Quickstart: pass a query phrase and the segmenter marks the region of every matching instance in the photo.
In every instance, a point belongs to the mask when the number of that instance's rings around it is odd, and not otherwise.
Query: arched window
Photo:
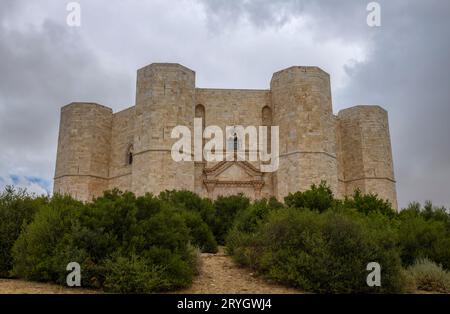
[[[130,145],[129,146],[127,150],[126,157],[126,164],[128,165],[132,165],[133,161],[133,156],[134,158],[133,153],[134,153],[133,146],[133,145],[132,144]]]
[[[198,118],[202,118],[204,122],[205,118],[205,107],[203,105],[199,104],[195,107],[195,117]]]
[[[271,126],[272,124],[272,111],[270,107],[266,106],[262,108],[262,125],[265,126]]]

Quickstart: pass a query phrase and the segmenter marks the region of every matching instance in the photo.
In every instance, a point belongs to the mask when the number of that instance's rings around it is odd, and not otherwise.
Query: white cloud
[[[37,195],[47,195],[51,193],[51,189],[50,189],[46,180],[39,178],[32,178],[21,176],[13,175],[5,177],[0,177],[0,192],[7,186],[13,186],[19,189],[26,189],[27,192]]]

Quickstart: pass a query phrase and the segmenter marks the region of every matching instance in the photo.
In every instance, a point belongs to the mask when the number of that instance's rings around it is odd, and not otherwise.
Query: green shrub
[[[213,229],[215,221],[215,209],[212,201],[206,198],[202,198],[193,192],[184,190],[180,191],[173,190],[171,191],[165,191],[160,193],[159,198],[163,201],[168,202],[172,204],[177,208],[181,207],[187,210],[197,212],[208,226]]]
[[[14,266],[12,272],[15,276],[31,280],[42,281],[58,281],[66,273],[65,266],[70,262],[69,260],[63,268],[56,268],[54,264],[59,262],[59,258],[55,258],[59,243],[67,240],[80,209],[82,203],[74,200],[70,197],[54,196],[50,202],[39,209],[35,216],[34,221],[27,225],[18,238],[13,247],[12,252],[14,262]]]
[[[225,244],[225,239],[228,233],[233,224],[235,216],[241,211],[246,209],[250,204],[250,200],[242,194],[231,196],[222,196],[218,197],[214,203],[215,211],[215,219],[214,223],[213,232],[217,242],[220,244]]]
[[[334,203],[334,199],[333,194],[329,186],[327,186],[325,182],[321,182],[319,186],[313,184],[309,190],[302,192],[290,193],[285,199],[285,204],[290,207],[301,208],[307,208],[311,210],[316,210],[322,212],[332,207]]]
[[[190,230],[190,238],[193,245],[199,248],[203,252],[216,253],[218,249],[216,241],[213,234],[212,229],[214,227],[215,213],[213,205],[211,201],[207,199],[203,199],[194,193],[189,191],[166,191],[160,193],[159,198],[164,202],[168,203],[176,209],[180,211],[185,219],[187,225]]]
[[[283,205],[273,198],[268,201],[264,199],[260,201],[256,201],[248,207],[237,214],[232,227],[229,231],[226,238],[226,249],[228,254],[232,255],[237,262],[241,264],[247,264],[244,252],[241,250],[245,248],[244,242],[250,242],[253,235],[257,230],[260,224],[264,222],[270,212],[277,209],[283,208]]]
[[[237,263],[251,268],[272,280],[308,291],[331,293],[376,292],[398,292],[414,290],[416,284],[424,289],[438,289],[444,291],[447,273],[434,263],[450,269],[450,215],[446,209],[437,207],[428,202],[423,206],[415,202],[398,214],[393,211],[390,204],[374,195],[364,195],[358,192],[342,201],[334,199],[329,187],[323,182],[307,191],[290,194],[285,199],[287,207],[273,199],[251,202],[243,195],[220,197],[214,202],[187,191],[164,191],[157,197],[150,194],[138,197],[128,192],[110,191],[90,203],[81,203],[67,196],[37,197],[8,188],[0,196],[0,276],[12,275],[31,280],[48,281],[65,284],[67,272],[66,267],[69,262],[79,262],[82,273],[82,287],[104,288],[107,292],[130,293],[148,293],[177,289],[190,285],[199,268],[199,252],[217,252],[217,242],[224,244],[226,238],[227,251]],[[366,280],[368,273],[365,266],[370,262],[378,262],[381,266],[382,287],[367,287]]]
[[[26,192],[25,190],[17,190],[12,187],[8,186],[4,191],[0,193],[0,277],[9,277],[13,262],[11,251],[14,243],[17,239],[23,227],[30,223],[34,214],[40,206],[44,205],[48,201],[47,197],[34,197]]]
[[[427,257],[434,261],[444,265],[447,269],[450,265],[450,237],[443,222],[431,220],[427,221],[419,215],[403,214],[400,220],[398,230],[399,240],[398,244],[401,249],[401,256],[404,266],[412,265],[416,259],[426,258]]]
[[[256,233],[237,232],[231,235],[235,241],[233,251],[236,260],[255,269],[270,279],[308,291],[332,293],[369,292],[398,292],[403,290],[404,282],[399,256],[396,246],[395,231],[387,227],[384,216],[378,215],[369,217],[355,213],[346,214],[333,212],[321,213],[291,208],[271,211],[266,221],[259,226]],[[366,267],[369,262],[378,262],[382,267],[382,287],[368,287],[366,283],[367,272]]]
[[[246,232],[252,232],[256,231],[260,223],[266,219],[269,213],[273,210],[277,209],[282,208],[281,206],[277,207],[272,204],[266,200],[260,200],[262,201],[257,201],[244,210],[241,211],[237,216],[233,224],[238,228],[239,231]]]
[[[217,243],[213,235],[211,230],[208,226],[202,219],[200,215],[196,212],[191,212],[183,211],[182,215],[186,223],[186,225],[189,229],[190,238],[192,245],[199,248],[202,252],[215,253],[218,251]]]
[[[120,256],[106,261],[106,278],[104,283],[105,291],[116,293],[151,293],[159,290],[163,287],[167,287],[168,283],[164,276],[164,267],[157,265],[153,265],[144,259],[138,256],[133,255],[130,257],[122,257]]]
[[[426,201],[423,207],[418,203],[414,203],[410,204],[409,208],[414,210],[427,221],[433,220],[434,221],[439,221],[443,222],[446,227],[447,231],[450,232],[450,211],[443,207],[437,207],[433,205],[431,201]]]
[[[431,291],[446,293],[450,293],[450,273],[444,270],[441,265],[438,265],[430,260],[425,258],[416,260],[414,264],[407,269],[407,271],[414,280],[416,285],[416,288],[420,290]]]
[[[441,265],[448,270],[450,269],[450,213],[444,207],[435,207],[432,203],[428,201],[423,208],[419,203],[411,203],[407,208],[402,210],[398,215],[400,240],[399,244],[402,249],[402,256],[403,262],[406,266],[411,265],[417,259],[428,257],[433,261]]]
[[[191,231],[196,229],[202,237],[206,235],[197,226],[191,230],[187,225],[197,223],[201,227],[203,222],[197,213],[189,215],[149,195],[137,198],[131,193],[121,193],[117,191],[112,191],[88,204],[80,203],[68,197],[54,196],[47,206],[42,207],[37,213],[33,222],[26,227],[16,242],[13,249],[14,263],[14,272],[17,276],[27,279],[41,281],[51,281],[63,284],[67,275],[66,266],[69,262],[77,262],[81,265],[82,277],[82,285],[86,287],[105,287],[108,291],[121,292],[148,292],[174,289],[189,286],[196,272],[196,258],[195,251],[190,245],[190,239],[195,236]],[[125,271],[129,271],[129,277],[118,279]]]
[[[395,216],[395,212],[392,208],[392,206],[390,202],[386,200],[381,199],[375,194],[363,194],[357,189],[354,193],[352,197],[346,197],[344,201],[344,208],[353,208],[364,214],[368,214],[372,212],[377,212],[392,218]]]

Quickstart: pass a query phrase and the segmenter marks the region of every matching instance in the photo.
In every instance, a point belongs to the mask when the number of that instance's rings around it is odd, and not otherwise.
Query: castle
[[[186,189],[213,199],[221,195],[243,193],[253,199],[274,196],[281,201],[289,193],[307,189],[325,179],[338,199],[350,194],[357,188],[366,193],[377,193],[382,199],[387,199],[397,208],[396,191],[387,112],[379,106],[357,106],[342,110],[337,115],[333,115],[329,74],[317,67],[295,66],[280,71],[273,74],[269,89],[257,90],[196,88],[195,83],[195,72],[179,64],[163,63],[154,63],[137,71],[136,105],[114,114],[110,108],[94,103],[72,103],[61,108],[61,115],[54,185],[54,193],[69,194],[78,199],[86,201],[100,195],[106,190],[116,188],[133,192],[139,196],[149,192],[156,194],[167,189]],[[279,126],[279,166],[276,172],[262,172],[260,161],[190,161],[176,162],[171,157],[171,147],[176,140],[171,137],[171,130],[178,125],[193,127],[195,117],[202,118],[204,124],[222,127],[229,125]]]

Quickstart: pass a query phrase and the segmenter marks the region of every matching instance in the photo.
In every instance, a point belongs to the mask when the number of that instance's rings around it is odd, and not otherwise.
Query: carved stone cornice
[[[263,173],[247,161],[222,161],[210,168],[205,168],[203,171],[203,182],[208,192],[212,194],[216,187],[250,187],[254,189],[255,195],[259,196],[261,190],[265,183],[263,179]],[[219,175],[234,165],[239,167],[243,169],[249,178],[244,180],[220,180]]]

